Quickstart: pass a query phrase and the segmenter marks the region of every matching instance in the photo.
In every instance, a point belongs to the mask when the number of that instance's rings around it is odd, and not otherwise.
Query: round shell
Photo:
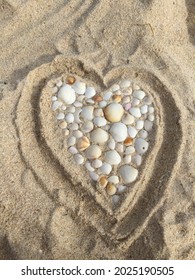
[[[119,122],[122,118],[124,111],[124,110],[121,104],[116,103],[112,103],[110,104],[104,108],[104,113],[105,117],[108,121],[112,123]]]

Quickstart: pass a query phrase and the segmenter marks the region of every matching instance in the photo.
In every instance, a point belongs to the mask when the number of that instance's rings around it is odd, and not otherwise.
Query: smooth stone
[[[118,184],[119,182],[119,177],[115,175],[112,175],[114,176],[110,176],[108,179],[108,182],[115,184]]]
[[[115,141],[113,140],[115,139],[111,139],[109,140],[107,145],[109,149],[114,150],[116,145]]]
[[[56,86],[52,88],[52,92],[55,93],[59,92],[58,91],[58,87]]]
[[[142,114],[146,114],[148,111],[148,106],[147,105],[143,105],[143,107],[142,105],[140,109],[141,113]]]
[[[123,159],[123,161],[126,165],[127,164],[131,163],[132,158],[130,154],[126,155]]]
[[[72,113],[68,113],[65,117],[66,122],[69,123],[73,123],[74,121],[74,115]]]
[[[68,151],[72,154],[77,154],[78,153],[78,149],[77,151],[76,147],[73,146],[69,148]]]
[[[89,172],[89,174],[92,180],[94,181],[98,181],[99,177],[99,175],[94,172]]]
[[[134,123],[135,119],[131,114],[127,113],[123,116],[122,121],[125,125],[130,125]]]
[[[128,146],[125,150],[125,154],[127,155],[131,154],[135,152],[135,148],[132,146]]]
[[[95,125],[99,127],[105,126],[107,124],[107,120],[103,117],[95,117],[93,122],[94,122]]]
[[[119,84],[121,89],[123,89],[127,88],[131,85],[131,81],[127,80],[124,80],[119,83],[121,84]]]
[[[93,106],[84,106],[82,109],[81,113],[81,117],[82,117],[86,120],[93,120],[94,116],[93,114],[94,108]]]
[[[94,169],[89,161],[88,160],[85,164],[86,169],[91,172],[92,172],[96,169]]]
[[[125,124],[119,122],[117,123],[112,124],[110,129],[109,131],[113,138],[116,142],[120,142],[124,141],[127,137],[128,136],[127,132],[127,128]]]
[[[146,139],[148,136],[148,132],[146,130],[142,129],[143,130],[139,131],[139,137],[143,139]]]
[[[69,129],[73,131],[78,130],[79,127],[77,123],[72,123],[70,124],[69,125]]]
[[[131,87],[127,88],[129,89],[124,90],[124,93],[122,93],[126,96],[127,96],[131,95],[133,91]]]
[[[62,105],[61,108],[64,112],[65,111],[67,107],[64,105]]]
[[[150,106],[148,109],[149,114],[155,113],[154,112],[154,107]]]
[[[85,93],[86,98],[89,98],[87,99],[91,98],[96,95],[96,92],[94,88],[92,87],[87,87]]]
[[[99,107],[102,108],[106,107],[107,106],[107,102],[104,100],[99,102]]]
[[[62,102],[57,100],[53,102],[51,107],[53,111],[57,110],[62,104]]]
[[[58,98],[66,104],[73,104],[75,102],[76,98],[75,92],[71,86],[69,85],[65,85],[61,87],[58,93]]]
[[[102,161],[98,159],[94,159],[96,160],[93,160],[92,165],[93,168],[98,168],[102,166]]]
[[[72,85],[72,87],[75,91],[77,94],[81,95],[85,93],[86,88],[86,84],[83,82],[78,82],[80,81],[76,82]]]
[[[138,106],[140,104],[140,100],[136,98],[133,98],[131,105],[132,103],[132,107]]]
[[[87,133],[93,130],[94,126],[94,124],[90,121],[86,121],[86,122],[82,124],[81,129],[84,133]]]
[[[121,177],[123,182],[126,184],[127,184],[131,183],[135,181],[138,175],[138,170],[131,166],[127,165],[124,165],[119,168],[119,173]]]
[[[64,135],[67,136],[71,133],[70,132],[69,129],[65,128],[67,129],[64,129]]]
[[[140,90],[137,90],[133,92],[133,95],[134,97],[139,99],[142,100],[145,96],[146,95],[144,91]]]
[[[127,131],[128,131],[128,135],[132,138],[135,138],[138,132],[134,127],[130,126],[128,126]]]
[[[74,157],[75,162],[79,165],[83,164],[84,160],[84,157],[80,154],[75,154]]]
[[[137,153],[141,155],[145,153],[148,149],[149,145],[148,142],[141,138],[137,138],[135,141],[135,149]]]
[[[107,194],[111,196],[115,194],[117,190],[116,186],[114,184],[110,183],[108,183],[106,187]]]
[[[133,107],[129,109],[129,111],[134,117],[139,118],[141,117],[141,113],[139,108],[135,107]]]
[[[56,120],[60,120],[64,119],[65,115],[65,114],[61,112],[59,113],[58,113],[56,117],[58,119]]]
[[[85,151],[85,154],[88,160],[89,159],[91,160],[99,158],[101,156],[102,152],[99,146],[97,145],[93,145],[89,146]]]
[[[139,130],[143,129],[144,125],[144,121],[143,120],[139,120],[137,121],[135,126],[137,130]]]
[[[67,141],[68,148],[69,147],[75,145],[76,142],[76,138],[74,136],[70,136]]]
[[[103,95],[103,99],[106,101],[107,101],[111,98],[113,93],[111,92],[107,92]]]
[[[104,130],[100,128],[97,128],[91,132],[90,135],[90,140],[96,144],[101,144],[105,143],[108,139],[109,138],[109,134]]]
[[[85,95],[79,95],[77,98],[78,101],[82,103],[83,103],[83,99],[85,98]]]
[[[110,174],[110,173],[112,170],[112,166],[108,163],[103,163],[103,165],[99,168],[100,172],[106,175]]]
[[[145,120],[144,125],[144,129],[147,131],[151,131],[153,126],[153,122],[149,121],[150,120]]]
[[[99,186],[103,188],[105,188],[108,182],[107,177],[103,175],[104,176],[100,176],[98,183],[99,181]]]
[[[132,161],[136,166],[140,166],[142,162],[142,158],[141,155],[136,154],[136,155],[133,156]]]
[[[148,117],[148,120],[153,122],[154,120],[154,114],[150,114]]]
[[[124,111],[124,110],[121,104],[116,103],[112,102],[114,103],[110,103],[108,106],[107,105],[105,109],[104,107],[104,115],[107,120],[112,123],[119,122],[122,118]]]
[[[105,154],[104,158],[105,162],[106,162],[112,165],[118,165],[121,161],[121,157],[117,151],[113,150],[111,151],[109,151],[105,152]]]

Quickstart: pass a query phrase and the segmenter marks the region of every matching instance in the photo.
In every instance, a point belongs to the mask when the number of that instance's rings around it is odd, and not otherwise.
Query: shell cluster
[[[113,201],[117,202],[120,198],[119,195],[125,192],[130,184],[136,180],[138,176],[138,169],[142,162],[143,155],[146,153],[149,147],[148,134],[152,130],[155,118],[154,112],[154,108],[151,97],[149,96],[135,84],[129,80],[125,80],[113,85],[110,89],[103,93],[97,93],[95,88],[91,86],[73,76],[68,76],[65,81],[59,80],[52,87],[53,94],[51,108],[56,114],[56,118],[59,123],[59,127],[64,130],[67,140],[68,151],[72,154],[75,161],[78,165],[85,165],[91,179],[97,182],[101,188],[106,190],[107,194],[113,197]]]

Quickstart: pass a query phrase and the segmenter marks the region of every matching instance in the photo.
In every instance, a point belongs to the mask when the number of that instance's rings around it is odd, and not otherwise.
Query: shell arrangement
[[[101,188],[105,190],[109,196],[112,196],[113,201],[117,203],[120,199],[120,194],[124,193],[128,188],[138,177],[138,169],[141,165],[143,156],[147,151],[149,147],[149,134],[153,127],[155,118],[152,98],[145,93],[140,87],[129,80],[122,80],[118,84],[114,84],[111,88],[103,93],[97,93],[95,88],[89,85],[73,76],[68,76],[65,81],[58,79],[52,89],[53,92],[51,109],[56,113],[56,118],[59,123],[59,127],[64,130],[67,140],[68,151],[72,154],[76,164],[85,166],[92,180],[97,182]]]

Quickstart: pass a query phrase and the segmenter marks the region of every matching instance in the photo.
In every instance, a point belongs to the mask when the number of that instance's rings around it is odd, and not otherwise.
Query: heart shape
[[[54,82],[49,82],[48,85],[53,93],[51,109],[56,113],[56,118],[59,123],[59,127],[63,130],[67,139],[67,145],[68,151],[72,154],[75,161],[78,165],[84,165],[88,171],[91,179],[97,182],[97,187],[101,192],[106,190],[107,194],[112,197],[112,201],[117,205],[120,200],[121,195],[138,179],[138,170],[142,163],[142,157],[148,151],[150,136],[149,135],[154,123],[154,107],[151,97],[130,80],[123,80],[113,86],[103,93],[99,92],[95,87],[87,84],[76,76],[68,76],[64,79],[60,78]]]

